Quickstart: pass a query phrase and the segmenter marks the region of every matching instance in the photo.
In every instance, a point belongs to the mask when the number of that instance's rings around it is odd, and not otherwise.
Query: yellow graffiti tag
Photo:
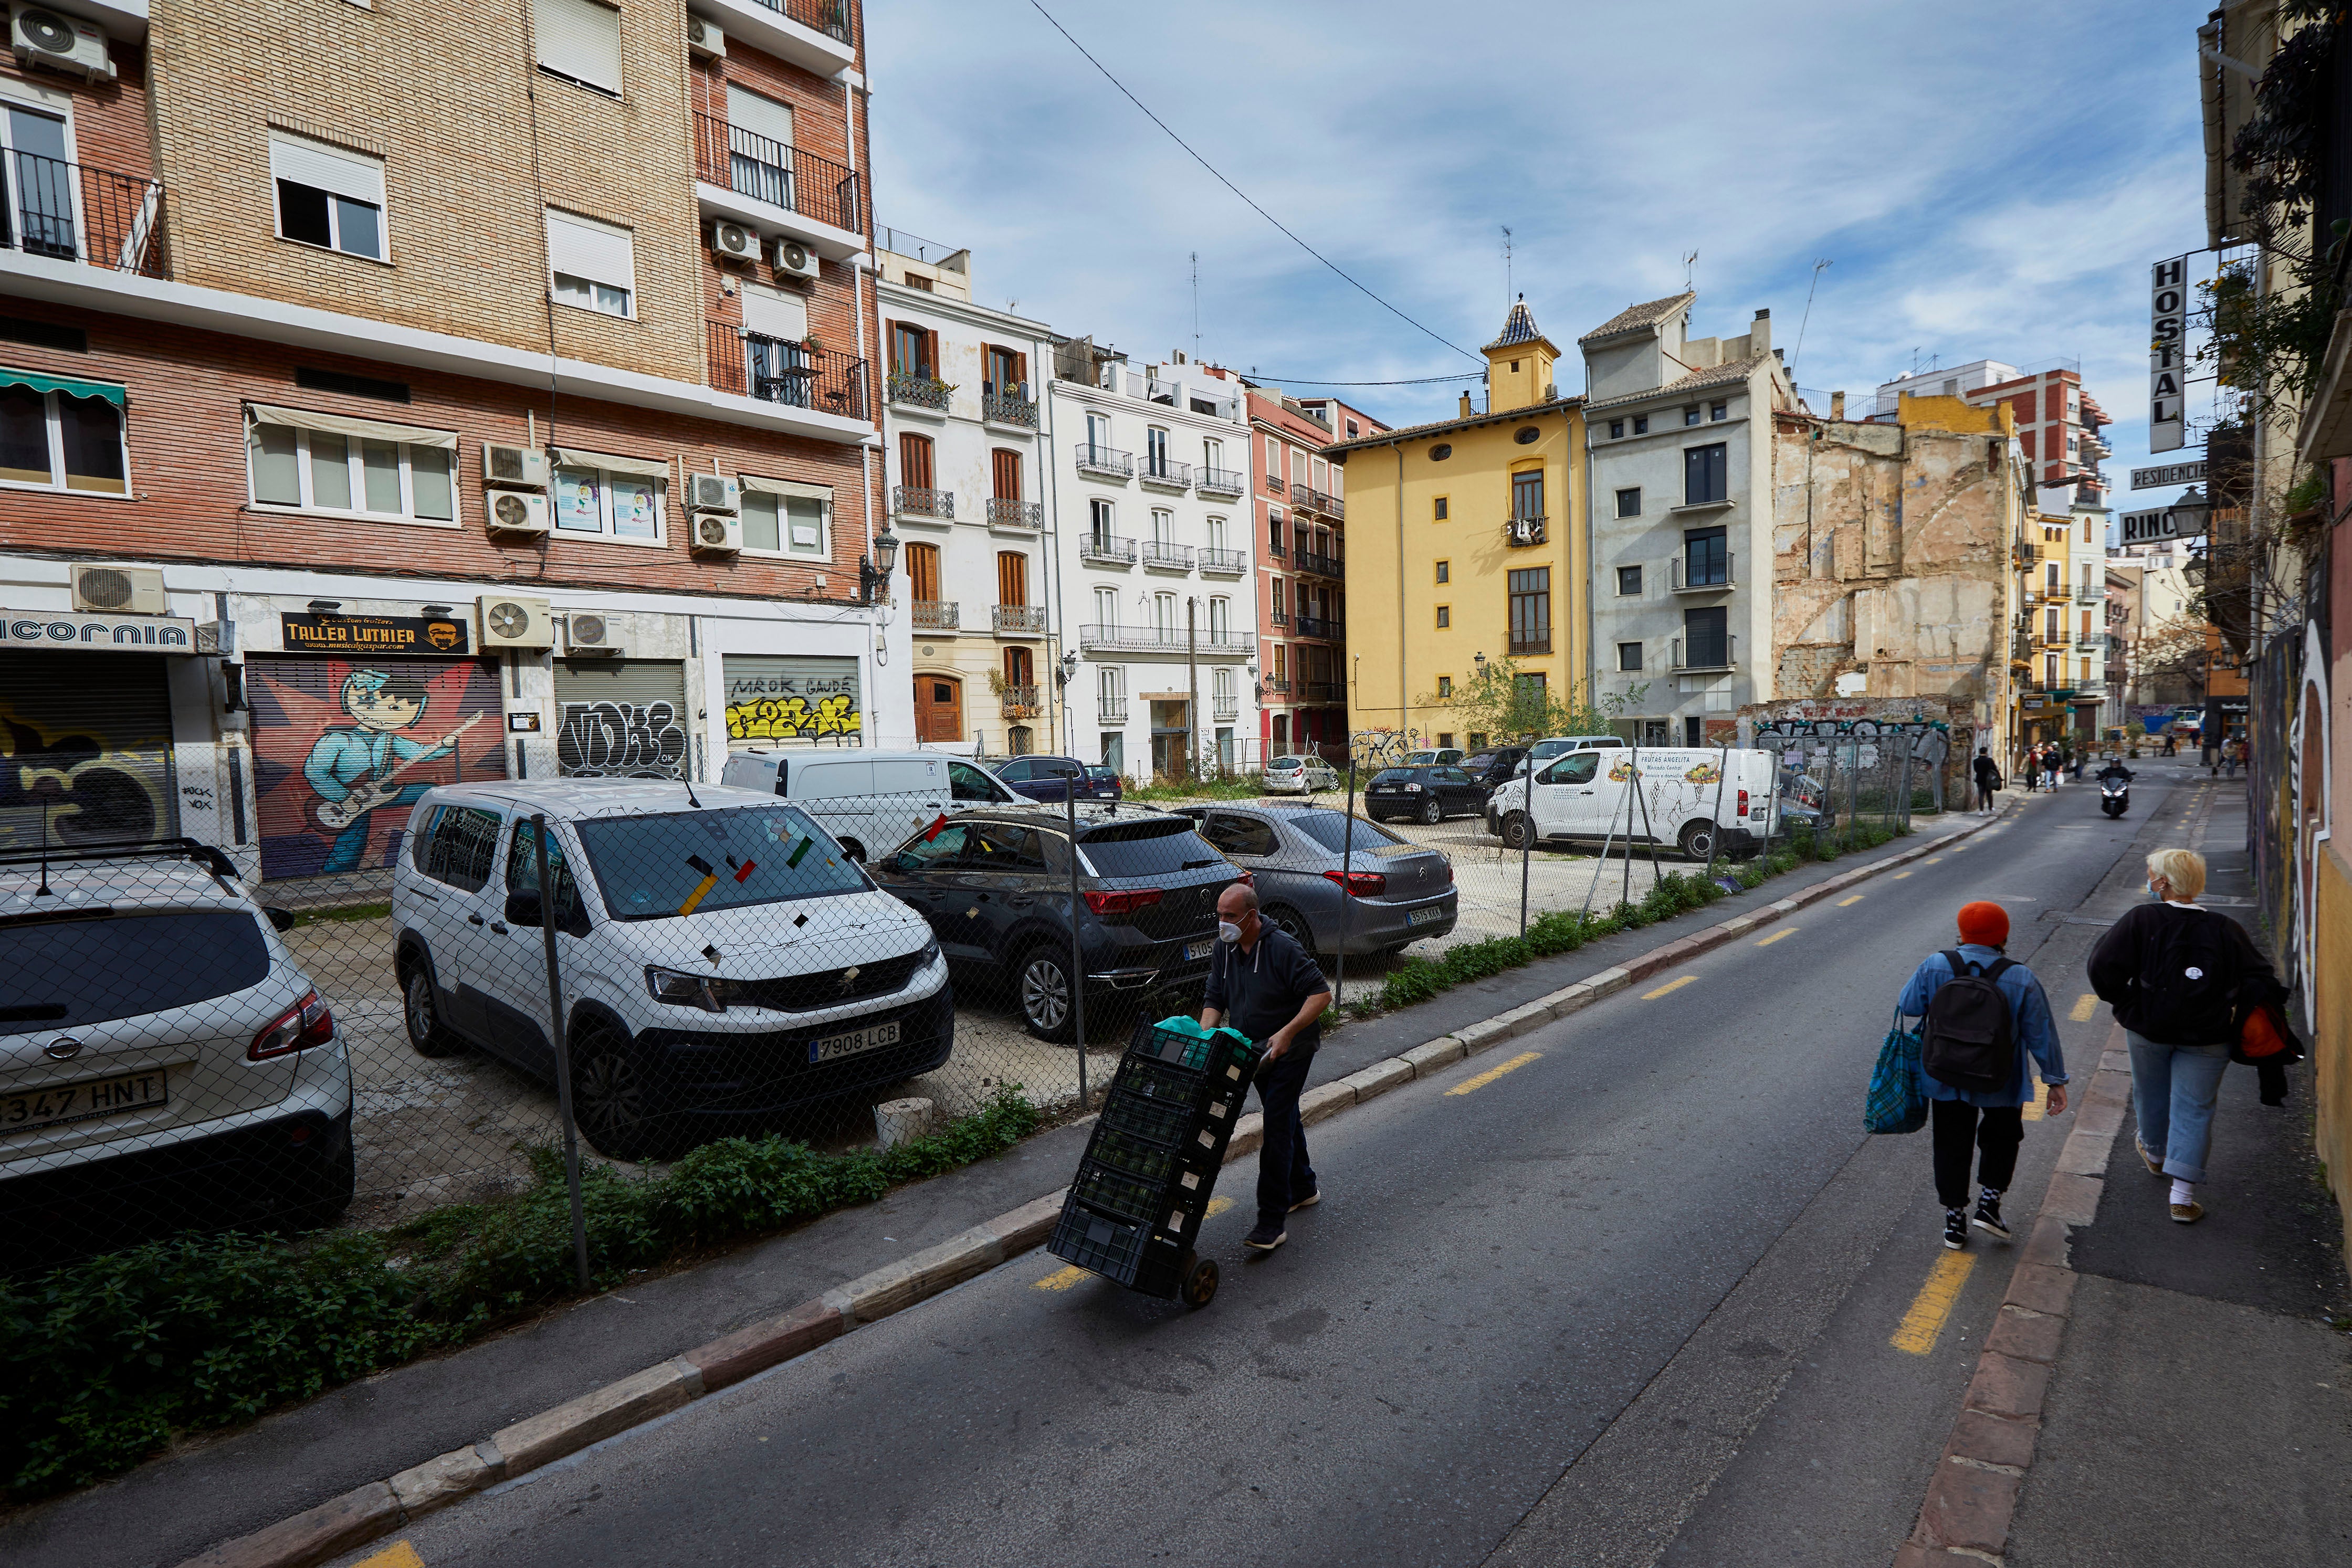
[[[854,697],[845,693],[824,697],[813,706],[804,696],[755,699],[728,706],[724,714],[730,737],[737,739],[797,739],[860,734],[863,716],[856,710]]]

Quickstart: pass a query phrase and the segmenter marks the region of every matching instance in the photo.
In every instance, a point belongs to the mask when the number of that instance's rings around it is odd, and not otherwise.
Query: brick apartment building
[[[270,880],[380,868],[395,852],[415,786],[455,779],[617,773],[716,779],[729,747],[911,739],[904,627],[861,591],[861,565],[882,533],[862,18],[856,0],[535,1],[512,9],[295,0],[267,14],[163,0],[72,0],[29,15],[0,78],[0,842],[184,833],[227,847],[247,873]]]
[[[1258,547],[1261,726],[1260,739],[1266,758],[1301,751],[1342,760],[1349,736],[1345,630],[1344,466],[1321,455],[1324,446],[1385,432],[1389,426],[1332,399],[1294,399],[1277,388],[1251,386],[1247,402]]]
[[[2099,403],[2083,387],[2079,370],[2067,363],[2026,371],[1990,359],[1948,369],[1930,370],[1880,384],[1876,392],[1874,418],[1894,419],[1902,394],[1957,396],[1976,407],[2008,406],[2015,420],[2020,444],[2038,487],[2073,487],[2072,507],[2094,509],[2105,507],[2106,482],[2097,465],[2113,452],[2101,432],[2111,422]],[[2065,498],[2042,497],[2044,510],[2070,504]]]

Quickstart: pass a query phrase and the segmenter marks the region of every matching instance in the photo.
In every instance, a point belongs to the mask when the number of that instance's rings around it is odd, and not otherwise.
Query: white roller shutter
[[[594,0],[531,0],[538,59],[549,70],[618,96],[622,90],[619,11]]]
[[[808,336],[807,299],[800,295],[747,282],[742,298],[745,328],[752,333],[792,343],[803,342]]]
[[[272,128],[269,132],[272,178],[284,179],[382,209],[385,202],[383,160]]]
[[[743,130],[787,147],[793,146],[793,111],[789,106],[730,83],[728,87],[728,115],[730,128]]]
[[[546,214],[551,271],[635,292],[632,231],[595,220],[551,209]]]

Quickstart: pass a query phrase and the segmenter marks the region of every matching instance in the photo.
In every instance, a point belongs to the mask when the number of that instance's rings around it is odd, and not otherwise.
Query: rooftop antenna
[[[1513,230],[1507,225],[1501,225],[1503,239],[1503,256],[1506,265],[1506,302],[1507,310],[1513,299]]]
[[[1694,265],[1700,253],[1696,248],[1684,255],[1683,258],[1685,269],[1685,292],[1691,291]]]
[[[1796,347],[1790,357],[1790,371],[1792,380],[1797,361],[1801,358],[1802,343],[1821,272],[1832,264],[1832,258],[1817,258],[1813,265],[1807,302],[1801,322],[1800,333]]]
[[[1197,251],[1190,253],[1193,316],[1193,359],[1197,361],[1200,358],[1199,277]]]

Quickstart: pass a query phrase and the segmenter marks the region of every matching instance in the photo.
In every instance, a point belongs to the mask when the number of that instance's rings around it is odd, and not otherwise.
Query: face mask
[[[1222,941],[1231,944],[1238,943],[1242,937],[1242,931],[1239,925],[1230,921],[1219,920],[1219,936]]]
[[[2161,903],[2166,902],[2164,894],[2152,884],[2148,887],[2148,894],[2152,901]]]

